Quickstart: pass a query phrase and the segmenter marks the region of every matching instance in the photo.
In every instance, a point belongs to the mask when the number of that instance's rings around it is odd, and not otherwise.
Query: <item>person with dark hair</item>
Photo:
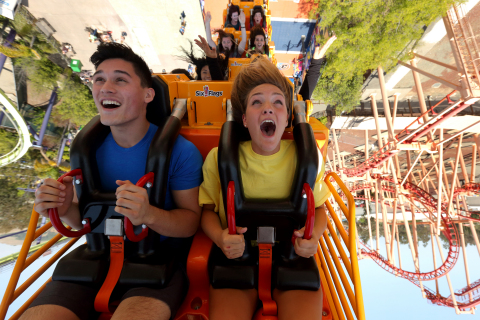
[[[196,76],[195,80],[209,81],[213,80],[218,81],[224,81],[224,73],[221,68],[219,61],[223,59],[217,55],[215,48],[211,48],[203,37],[199,36],[199,40],[195,39],[196,44],[205,52],[206,56],[199,58],[194,55],[193,50],[193,44],[194,43],[190,42],[190,50],[186,50],[185,48],[181,47],[180,49],[184,55],[179,57],[182,60],[195,65],[196,69]]]
[[[256,27],[254,26],[259,26],[263,28],[265,28],[264,24],[266,21],[266,17],[264,11],[262,7],[255,7],[252,12],[251,19],[251,28]]]
[[[254,26],[250,31],[250,50],[254,52],[255,53],[264,54],[271,58],[271,56],[269,52],[269,48],[266,40],[266,36],[265,32],[263,28],[259,26]]]
[[[223,29],[217,29],[213,32],[218,33],[217,46],[212,38],[210,28],[211,15],[209,11],[206,14],[206,37],[208,44],[212,47],[217,47],[217,52],[223,54],[228,58],[240,58],[244,52],[247,38],[246,34],[245,21],[245,15],[242,11],[239,17],[240,24],[241,26],[242,38],[237,47],[233,34],[225,32]]]
[[[182,74],[186,75],[189,79],[190,80],[194,80],[194,79],[188,70],[181,68],[178,68],[174,69],[169,73],[174,74]]]
[[[225,23],[225,27],[231,27],[235,28],[236,31],[239,31],[240,27],[239,19],[240,13],[240,9],[238,5],[232,5],[228,8],[228,12],[227,17]]]
[[[202,180],[202,156],[194,145],[179,135],[175,141],[170,158],[164,209],[150,205],[146,189],[134,185],[145,173],[150,144],[159,128],[146,119],[147,106],[154,98],[155,94],[149,69],[145,61],[128,47],[117,43],[100,44],[90,60],[96,68],[93,78],[93,97],[103,125],[109,126],[111,131],[96,151],[96,160],[102,192],[116,192],[116,212],[129,218],[133,225],[144,225],[162,236],[162,242],[166,248],[175,248],[176,238],[185,238],[193,236],[198,227],[200,216],[200,208],[198,204],[198,188]],[[173,319],[185,296],[188,286],[188,280],[183,267],[178,264],[173,270],[173,274],[167,284],[163,288],[139,287],[116,287],[112,295],[119,298],[120,302],[111,319]],[[85,320],[99,317],[93,308],[99,286],[52,280],[23,314],[21,319],[40,319]],[[81,229],[82,225],[78,202],[74,193],[72,177],[65,177],[62,183],[52,179],[45,179],[43,185],[37,189],[35,196],[35,209],[40,215],[48,217],[48,209],[56,208],[63,222],[77,229]]]

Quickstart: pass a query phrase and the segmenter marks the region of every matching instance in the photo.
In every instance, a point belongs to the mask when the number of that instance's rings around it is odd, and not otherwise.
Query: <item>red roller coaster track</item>
[[[432,271],[426,272],[413,272],[404,270],[396,267],[376,251],[369,248],[367,245],[360,241],[363,246],[362,253],[369,256],[381,267],[385,270],[395,275],[411,281],[425,281],[437,279],[447,274],[454,266],[458,260],[459,252],[458,238],[455,225],[448,217],[446,207],[442,204],[442,214],[441,216],[444,228],[442,232],[449,242],[449,249],[447,257],[444,263],[438,268]],[[415,185],[405,181],[404,188],[411,193],[404,195],[412,201],[415,200],[421,203],[432,210],[424,210],[423,213],[432,221],[436,221],[436,216],[434,213],[437,209],[436,199],[422,189]],[[395,183],[393,179],[372,175],[373,178],[391,183]],[[386,191],[394,191],[394,188],[386,186],[381,188]]]

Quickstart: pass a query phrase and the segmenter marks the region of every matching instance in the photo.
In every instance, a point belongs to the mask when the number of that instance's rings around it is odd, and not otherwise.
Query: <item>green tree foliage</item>
[[[25,229],[28,225],[33,205],[34,194],[32,193],[22,191],[17,189],[19,184],[5,177],[0,177],[0,233],[10,232],[13,229]]]
[[[55,108],[55,111],[61,118],[77,125],[84,125],[93,117],[97,114],[97,110],[91,92],[88,87],[82,84],[77,76],[71,74],[70,69],[68,75],[62,84],[59,94],[60,102]]]
[[[40,91],[46,88],[49,90],[53,90],[53,88],[57,86],[57,82],[61,73],[62,75],[63,69],[57,65],[47,58],[36,59],[32,56],[28,57],[15,59],[14,63],[20,67],[27,75],[28,79],[33,86],[36,91]]]
[[[351,109],[358,100],[360,87],[356,78],[361,79],[366,71],[376,69],[380,64],[386,72],[394,67],[398,60],[404,59],[407,52],[403,50],[412,41],[419,40],[424,31],[423,27],[428,25],[441,16],[455,3],[464,2],[464,0],[415,1],[409,0],[366,0],[350,1],[328,0],[313,0],[318,6],[311,13],[312,17],[319,15],[321,18],[320,27],[326,27],[336,35],[337,39],[327,52],[327,64],[322,76],[324,80],[319,82],[318,86],[325,86],[328,81],[327,89],[319,89],[318,98],[337,105],[341,109]],[[339,90],[339,94],[331,93]],[[351,97],[344,92],[350,92]]]
[[[18,134],[8,131],[4,129],[0,129],[0,156],[8,153],[13,149],[14,149],[17,144],[19,139]]]
[[[360,102],[362,83],[363,85],[363,77],[356,75],[350,78],[342,79],[340,74],[329,77],[327,76],[321,76],[313,93],[313,99],[322,100],[326,103],[336,106],[337,113],[341,113],[342,111],[349,112]]]

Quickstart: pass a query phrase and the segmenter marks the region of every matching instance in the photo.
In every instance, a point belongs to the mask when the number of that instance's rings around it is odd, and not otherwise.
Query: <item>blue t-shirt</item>
[[[122,148],[115,141],[111,133],[107,137],[97,151],[96,156],[103,191],[110,192],[114,192],[119,186],[114,182],[117,180],[128,180],[134,184],[145,174],[146,161],[150,144],[158,128],[157,126],[150,124],[148,131],[141,141],[134,146],[129,148]],[[168,174],[168,178],[164,210],[171,210],[176,208],[171,194],[171,190],[185,190],[197,187],[202,183],[202,169],[203,159],[197,148],[189,141],[179,135],[176,140],[171,154]]]

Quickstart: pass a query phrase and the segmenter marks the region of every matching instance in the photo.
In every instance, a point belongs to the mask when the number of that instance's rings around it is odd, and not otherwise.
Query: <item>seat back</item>
[[[244,195],[242,179],[239,168],[239,157],[238,148],[242,138],[249,136],[245,128],[235,121],[227,121],[222,128],[218,152],[218,165],[225,211],[227,213],[227,189],[229,181],[235,181],[235,212],[236,224],[249,228],[244,235],[247,243],[251,240],[256,240],[258,226],[273,226],[276,230],[276,240],[281,242],[281,254],[284,259],[292,259],[296,257],[291,243],[291,239],[294,229],[301,229],[305,224],[307,213],[307,200],[302,196],[303,184],[308,183],[313,191],[318,170],[319,159],[317,152],[311,152],[317,148],[313,131],[308,123],[301,123],[296,125],[293,130],[293,135],[297,148],[297,166],[295,170],[295,176],[289,197],[285,199],[267,201],[252,199],[246,199]]]

